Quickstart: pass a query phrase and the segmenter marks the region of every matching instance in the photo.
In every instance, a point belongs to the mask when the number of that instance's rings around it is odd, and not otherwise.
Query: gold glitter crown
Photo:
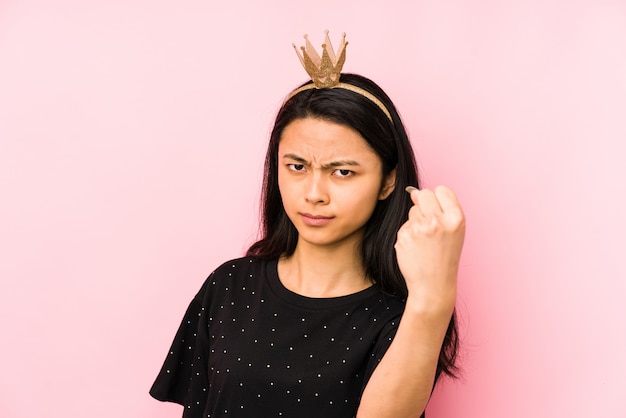
[[[385,114],[389,120],[393,123],[392,116],[386,107],[378,98],[368,91],[362,88],[346,83],[340,81],[341,71],[345,61],[347,43],[345,40],[346,34],[343,32],[341,43],[338,50],[335,52],[330,41],[328,34],[328,29],[325,32],[325,42],[322,46],[322,54],[321,58],[308,39],[308,35],[304,35],[306,42],[306,46],[301,47],[302,56],[294,43],[293,46],[304,68],[311,78],[313,82],[304,85],[291,92],[287,97],[284,102],[285,103],[300,92],[312,89],[333,88],[342,88],[364,96],[378,106]]]
[[[302,54],[300,54],[295,44],[293,46],[303,66],[317,88],[332,88],[339,84],[340,73],[345,62],[345,54],[347,43],[345,40],[346,35],[344,32],[337,52],[334,51],[328,34],[329,30],[325,30],[325,41],[322,45],[322,56],[319,55],[309,40],[308,35],[304,35],[306,46],[301,46]]]

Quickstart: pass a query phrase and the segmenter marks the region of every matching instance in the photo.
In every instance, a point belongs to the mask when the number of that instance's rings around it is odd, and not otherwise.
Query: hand
[[[399,268],[406,282],[409,294],[407,303],[427,311],[451,314],[455,304],[458,268],[465,234],[465,218],[461,207],[454,193],[448,187],[440,186],[433,190],[408,188],[414,206],[410,209],[408,219],[398,232],[395,247]]]

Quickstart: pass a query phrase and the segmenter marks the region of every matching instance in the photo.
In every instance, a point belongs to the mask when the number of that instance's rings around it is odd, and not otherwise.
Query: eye
[[[305,167],[303,164],[287,164],[288,168],[292,171],[299,172],[304,171]]]
[[[336,169],[333,174],[337,176],[342,178],[344,177],[348,177],[354,175],[354,172],[350,170],[344,169]]]

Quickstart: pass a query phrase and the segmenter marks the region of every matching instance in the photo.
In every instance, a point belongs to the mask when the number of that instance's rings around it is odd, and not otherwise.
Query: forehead
[[[380,162],[379,158],[360,134],[353,129],[345,125],[317,118],[295,119],[284,128],[279,145],[279,157],[290,152],[310,161],[322,163],[349,158],[361,162]]]

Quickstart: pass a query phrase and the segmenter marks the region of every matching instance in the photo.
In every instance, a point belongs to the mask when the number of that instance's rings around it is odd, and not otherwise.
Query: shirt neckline
[[[371,286],[358,292],[343,296],[324,298],[316,298],[304,296],[290,290],[283,285],[278,275],[277,266],[277,260],[269,260],[266,265],[266,275],[269,286],[273,293],[281,299],[289,304],[294,305],[311,310],[325,310],[331,308],[338,308],[360,302],[380,293],[376,286]]]

